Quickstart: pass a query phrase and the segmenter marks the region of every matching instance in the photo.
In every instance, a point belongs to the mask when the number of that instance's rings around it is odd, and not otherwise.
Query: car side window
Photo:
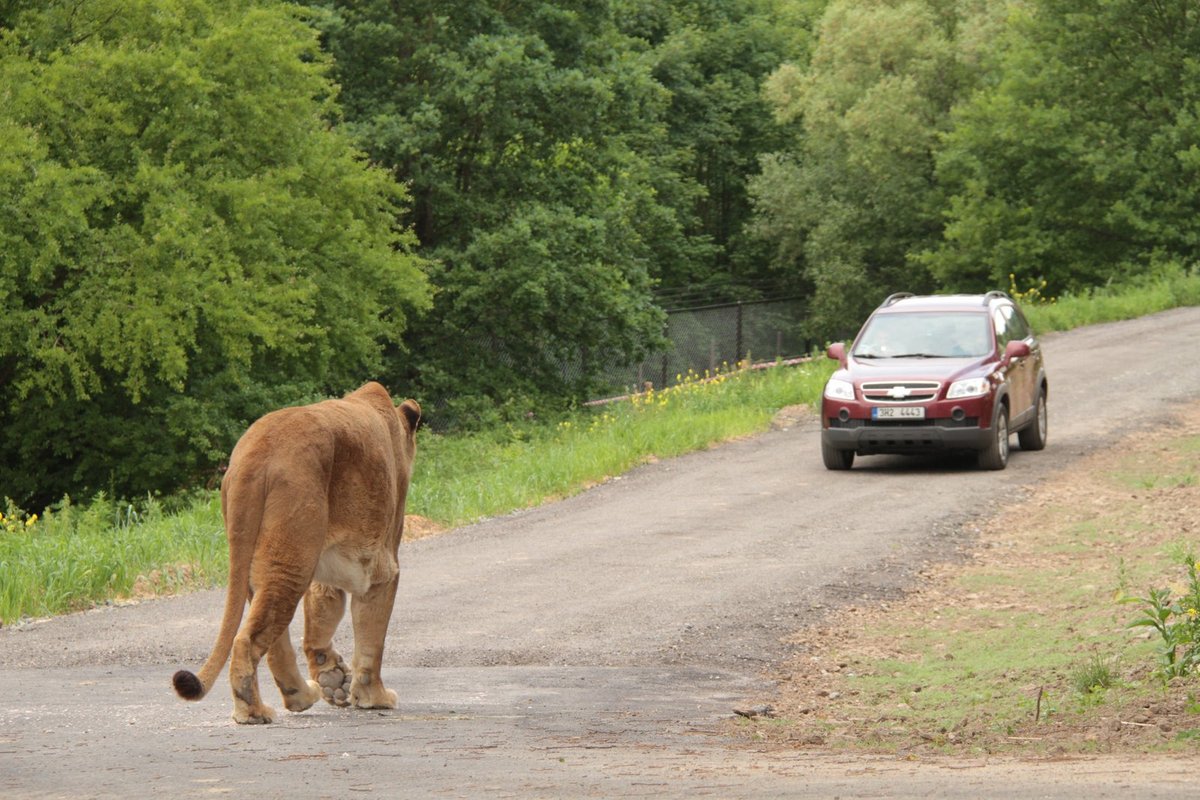
[[[1023,340],[1028,338],[1031,334],[1030,328],[1025,320],[1018,310],[1012,306],[1002,306],[1001,309],[1006,320],[1006,325],[1005,327],[1007,340]]]

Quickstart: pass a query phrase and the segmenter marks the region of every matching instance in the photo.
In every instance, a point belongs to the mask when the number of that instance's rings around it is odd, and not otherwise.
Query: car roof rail
[[[913,297],[916,296],[911,292],[897,292],[890,295],[881,303],[880,307],[887,307],[902,299]]]
[[[1011,297],[1006,292],[998,290],[987,291],[983,299],[983,304],[987,305],[994,299],[1011,301]]]

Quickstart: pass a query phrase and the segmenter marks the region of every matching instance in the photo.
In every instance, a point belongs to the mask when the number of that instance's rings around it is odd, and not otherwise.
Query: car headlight
[[[988,393],[989,387],[987,379],[982,377],[957,381],[950,386],[947,395],[947,399],[965,398],[983,395]]]
[[[826,397],[831,399],[853,401],[855,397],[853,384],[847,381],[836,379],[830,379],[827,383],[824,393]]]

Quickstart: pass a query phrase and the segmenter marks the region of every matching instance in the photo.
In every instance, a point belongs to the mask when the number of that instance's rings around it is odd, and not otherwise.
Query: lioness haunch
[[[235,446],[221,488],[222,511],[230,550],[229,584],[220,632],[209,657],[197,675],[182,669],[172,677],[176,692],[188,701],[204,698],[232,653],[229,674],[237,723],[269,723],[275,714],[260,698],[256,669],[264,653],[287,710],[304,711],[322,696],[334,705],[364,708],[396,708],[398,695],[382,685],[380,669],[386,633],[398,584],[398,549],[403,528],[405,501],[415,452],[415,433],[421,413],[418,403],[408,399],[397,408],[383,387],[372,381],[342,399],[271,412],[254,423]],[[332,639],[350,594],[355,646],[350,667],[332,647]],[[287,629],[303,596],[305,612],[303,647],[312,681],[301,677]],[[247,598],[251,603],[246,623],[239,628]]]

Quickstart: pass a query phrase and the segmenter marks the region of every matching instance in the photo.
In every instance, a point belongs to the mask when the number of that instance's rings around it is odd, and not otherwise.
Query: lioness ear
[[[414,432],[418,429],[421,419],[421,408],[415,400],[407,399],[399,406],[399,411],[407,419],[410,431]]]

